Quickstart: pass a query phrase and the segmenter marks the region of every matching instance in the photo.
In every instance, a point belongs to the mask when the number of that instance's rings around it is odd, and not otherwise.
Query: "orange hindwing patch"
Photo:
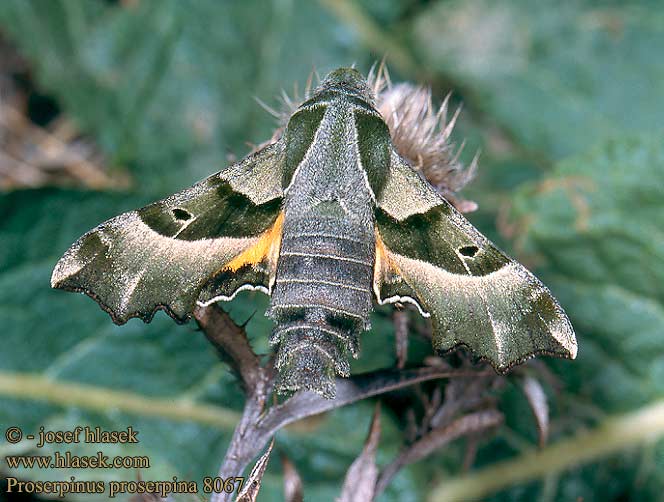
[[[375,234],[376,244],[374,274],[374,289],[377,295],[381,284],[386,281],[388,282],[391,275],[400,275],[400,270],[398,266],[391,257],[390,254],[377,230]]]
[[[284,214],[282,210],[272,226],[261,235],[256,243],[242,252],[225,265],[222,270],[229,270],[234,272],[247,265],[256,265],[264,261],[268,262],[272,270],[276,265],[281,243]]]

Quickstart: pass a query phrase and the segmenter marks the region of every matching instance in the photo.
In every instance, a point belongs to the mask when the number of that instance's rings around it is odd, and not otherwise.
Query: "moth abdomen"
[[[274,319],[277,325],[271,338],[272,344],[278,345],[277,367],[280,371],[279,389],[284,390],[311,389],[331,397],[334,393],[334,374],[349,375],[348,355],[357,356],[359,349],[359,334],[369,327],[369,316],[372,306],[371,282],[373,271],[373,236],[361,226],[343,219],[329,218],[306,219],[302,218],[285,225],[269,315]]]
[[[279,379],[276,385],[280,391],[294,391],[301,388],[317,391],[329,397],[334,397],[334,378],[336,374],[347,376],[351,373],[347,355],[349,342],[357,348],[358,344],[357,333],[353,334],[347,332],[337,331],[322,323],[317,325],[312,320],[303,320],[279,326],[274,332],[273,337],[279,344],[276,366],[279,371]]]
[[[322,218],[316,219],[302,218],[284,226],[271,307],[276,312],[302,306],[306,309],[311,308],[325,312],[327,317],[340,317],[357,320],[365,330],[372,305],[371,289],[374,258],[374,236],[363,228],[346,220],[334,218]]]

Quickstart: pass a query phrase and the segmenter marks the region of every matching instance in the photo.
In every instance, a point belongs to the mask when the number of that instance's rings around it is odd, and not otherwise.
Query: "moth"
[[[463,345],[502,372],[536,354],[575,358],[577,346],[570,320],[546,287],[527,270],[495,247],[397,153],[368,83],[356,70],[341,68],[330,73],[307,100],[292,114],[280,138],[193,186],[160,201],[110,219],[82,236],[57,263],[52,275],[52,287],[89,294],[120,325],[135,316],[148,323],[160,308],[181,323],[188,319],[196,305],[204,306],[231,299],[240,291],[250,289],[272,295],[267,315],[276,323],[270,341],[276,347],[277,391],[311,390],[331,399],[335,394],[335,376],[349,376],[349,356],[359,357],[361,333],[369,328],[373,304],[410,303],[432,320],[434,349],[444,352]]]

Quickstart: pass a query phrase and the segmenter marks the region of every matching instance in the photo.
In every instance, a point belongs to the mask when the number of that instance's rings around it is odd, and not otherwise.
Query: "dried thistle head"
[[[451,139],[451,135],[461,110],[459,106],[450,117],[449,111],[450,95],[449,93],[437,109],[433,103],[431,89],[408,83],[392,84],[389,74],[385,66],[381,64],[375,74],[373,67],[367,79],[376,96],[377,109],[382,115],[389,128],[393,143],[398,152],[436,188],[462,212],[469,212],[478,208],[474,202],[459,199],[455,194],[471,180],[476,172],[478,155],[466,169],[459,159],[464,143],[457,149]]]
[[[436,108],[433,103],[431,89],[407,83],[392,84],[386,66],[382,63],[370,70],[367,81],[374,94],[376,107],[383,117],[390,130],[392,141],[399,154],[404,158],[430,182],[433,186],[461,212],[471,212],[478,208],[476,203],[459,198],[456,194],[472,179],[476,171],[478,155],[467,168],[458,160],[465,144],[458,147],[451,141],[451,135],[461,109],[457,108],[450,117],[449,110],[450,94],[448,94],[441,105]],[[291,97],[282,89],[279,110],[275,110],[259,100],[259,104],[278,120],[278,124],[271,141],[276,140],[282,133],[290,117],[304,101],[310,97],[313,86],[314,79],[320,80],[318,74],[314,72],[309,76],[302,95],[296,85]]]

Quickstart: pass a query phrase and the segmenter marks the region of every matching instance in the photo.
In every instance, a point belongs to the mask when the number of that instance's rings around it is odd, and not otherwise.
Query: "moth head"
[[[316,90],[315,94],[330,92],[339,92],[356,96],[368,102],[374,102],[373,94],[367,83],[366,79],[355,68],[338,68],[327,75]]]

